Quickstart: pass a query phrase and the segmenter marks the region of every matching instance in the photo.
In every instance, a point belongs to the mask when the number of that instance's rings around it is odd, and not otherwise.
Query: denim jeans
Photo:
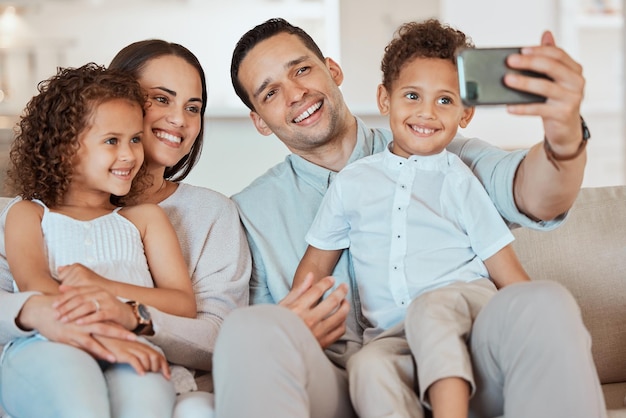
[[[39,335],[15,340],[5,348],[0,365],[0,404],[12,418],[29,417],[99,418],[120,417],[171,417],[176,397],[173,385],[159,373],[147,373],[143,376],[138,375],[128,364],[113,364],[98,361],[82,350],[69,345],[49,341]]]

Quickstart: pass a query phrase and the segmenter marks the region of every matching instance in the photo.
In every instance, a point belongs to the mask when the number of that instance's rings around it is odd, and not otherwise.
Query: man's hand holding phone
[[[489,58],[485,61],[492,64],[483,73],[472,80],[471,75],[477,73],[476,62],[467,69],[468,61],[458,64],[461,96],[465,88],[466,106],[473,106],[491,104],[507,104],[507,111],[512,114],[541,116],[543,122],[545,137],[554,152],[559,155],[572,155],[579,149],[583,136],[583,129],[581,125],[580,110],[585,84],[581,65],[560,48],[556,46],[551,32],[547,31],[542,34],[541,45],[517,48],[507,51],[505,61]],[[464,52],[472,56],[483,56],[491,54],[484,49],[475,49],[476,52]],[[485,85],[475,87],[479,90],[472,96],[473,85],[467,88],[466,81]],[[464,53],[460,51],[459,56]]]
[[[578,194],[583,179],[586,160],[585,146],[589,135],[580,113],[585,83],[581,65],[560,48],[556,46],[551,32],[545,31],[541,39],[541,45],[520,48],[520,52],[509,55],[506,59],[506,67],[543,74],[548,78],[528,76],[521,73],[507,72],[502,80],[495,80],[512,89],[544,97],[543,101],[524,103],[509,103],[506,107],[508,113],[519,115],[532,115],[541,117],[544,130],[544,138],[537,138],[538,143],[531,148],[517,169],[514,184],[514,193],[516,205],[520,211],[536,219],[547,220],[553,219],[568,210]]]

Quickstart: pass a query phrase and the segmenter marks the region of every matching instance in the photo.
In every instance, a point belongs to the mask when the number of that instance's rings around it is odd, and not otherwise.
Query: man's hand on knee
[[[325,348],[337,340],[344,334],[346,327],[345,323],[349,310],[349,304],[346,298],[348,289],[346,284],[342,284],[332,291],[324,299],[320,301],[325,292],[332,288],[334,281],[333,276],[328,276],[313,284],[313,277],[307,277],[301,285],[294,288],[288,294],[279,304],[288,308],[300,316],[317,340],[322,348]]]

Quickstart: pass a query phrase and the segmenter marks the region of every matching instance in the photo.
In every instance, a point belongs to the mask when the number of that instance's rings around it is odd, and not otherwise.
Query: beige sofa
[[[568,218],[560,228],[550,232],[539,232],[522,229],[515,230],[516,240],[514,245],[523,264],[533,279],[542,280],[555,280],[563,284],[573,293],[581,308],[584,321],[590,332],[593,340],[593,353],[604,392],[610,418],[626,417],[626,210],[626,185],[617,187],[587,188],[582,190]],[[9,199],[0,197],[0,210]]]
[[[626,222],[626,186],[583,188],[569,216],[561,227],[549,232],[540,232],[523,229],[515,230],[516,239],[514,246],[524,266],[532,278],[538,280],[555,280],[566,286],[572,293],[580,305],[584,321],[592,337],[592,351],[611,418],[626,417]]]

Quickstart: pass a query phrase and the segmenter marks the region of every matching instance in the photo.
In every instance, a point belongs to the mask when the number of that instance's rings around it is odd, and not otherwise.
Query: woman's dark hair
[[[143,111],[146,99],[144,92],[136,79],[127,73],[108,69],[92,62],[78,68],[59,68],[56,75],[37,84],[39,93],[29,101],[16,127],[15,138],[11,145],[7,184],[11,191],[27,200],[38,199],[44,202],[47,206],[54,207],[61,204],[72,180],[75,156],[80,146],[79,139],[80,134],[90,127],[91,119],[96,108],[103,103],[117,99],[123,99],[137,105]],[[143,164],[135,179],[130,193],[125,198],[117,198],[116,204],[123,204],[130,201],[147,187],[152,181]]]
[[[303,42],[307,49],[314,53],[323,62],[325,58],[320,49],[313,39],[302,29],[293,25],[281,18],[272,18],[256,26],[243,35],[237,43],[232,55],[230,72],[232,84],[237,95],[248,108],[254,111],[254,107],[249,98],[248,94],[243,87],[238,77],[239,68],[243,60],[252,49],[259,43],[269,38],[281,33],[285,33],[297,36]]]
[[[197,70],[200,77],[202,88],[202,104],[200,113],[201,119],[200,131],[191,148],[190,152],[172,167],[166,167],[164,178],[174,181],[181,181],[187,176],[199,160],[203,144],[204,124],[204,116],[207,104],[207,89],[204,71],[196,56],[182,45],[157,39],[150,39],[133,43],[123,48],[111,61],[109,68],[127,72],[137,79],[139,79],[144,68],[148,61],[159,57],[172,55],[183,59]]]

